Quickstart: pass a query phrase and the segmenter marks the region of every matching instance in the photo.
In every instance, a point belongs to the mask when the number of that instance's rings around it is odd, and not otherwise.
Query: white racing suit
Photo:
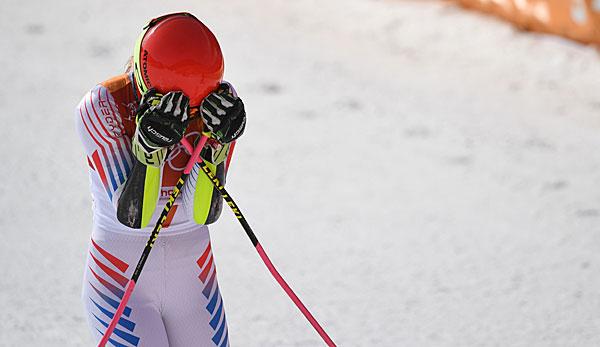
[[[134,199],[124,198],[126,182],[133,179],[133,167],[140,164],[131,153],[131,138],[135,129],[135,112],[140,97],[134,89],[131,75],[122,75],[97,85],[83,99],[76,109],[76,122],[88,161],[93,202],[93,229],[84,276],[82,297],[92,335],[99,342],[112,318],[151,232],[189,156],[180,146],[172,149],[163,167],[153,171],[143,168],[138,188],[129,190],[141,194]],[[221,198],[196,164],[156,241],[122,317],[110,338],[108,345],[152,347],[229,346],[228,331],[223,302],[219,290],[207,224],[214,222],[221,212]],[[213,162],[211,167],[223,180],[231,155],[229,148],[220,148],[228,152],[221,163]],[[186,137],[193,141],[201,134],[201,124],[187,127]],[[131,227],[123,224],[117,216],[117,211],[132,218]]]

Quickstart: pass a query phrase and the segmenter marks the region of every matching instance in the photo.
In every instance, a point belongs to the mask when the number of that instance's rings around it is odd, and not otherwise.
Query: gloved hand
[[[164,95],[158,94],[154,89],[150,89],[143,97],[138,112],[136,119],[137,126],[132,145],[133,152],[137,159],[144,164],[159,167],[164,162],[168,148],[181,140],[186,130],[189,118],[188,114],[189,104],[189,99],[182,91],[172,91]]]
[[[216,91],[211,93],[202,101],[200,109],[202,119],[208,131],[210,131],[215,139],[224,144],[234,141],[242,135],[246,124],[246,117],[244,105],[241,99],[234,94],[230,85],[226,83],[221,83]]]

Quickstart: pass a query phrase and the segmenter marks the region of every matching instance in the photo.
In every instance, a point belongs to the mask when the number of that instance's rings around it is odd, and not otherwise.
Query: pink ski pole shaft
[[[190,144],[186,139],[182,139],[191,154],[183,173],[179,179],[173,191],[170,195],[169,199],[157,221],[155,226],[143,251],[133,274],[126,286],[124,294],[119,305],[98,346],[99,347],[104,347],[109,340],[123,313],[146,261],[153,247],[155,241],[166,219],[168,214],[172,207],[174,202],[181,190],[194,165],[200,157],[200,153],[206,142],[207,138],[202,135],[196,147],[192,148]]]
[[[327,345],[327,346],[332,347],[336,346],[333,341],[318,322],[283,278],[273,265],[239,208],[219,180],[205,163],[199,157],[199,165],[202,170],[208,177],[216,188],[220,193],[235,215],[247,234],[259,255],[270,272],[275,279],[305,317]],[[182,144],[191,154],[193,149],[189,142],[183,139]]]

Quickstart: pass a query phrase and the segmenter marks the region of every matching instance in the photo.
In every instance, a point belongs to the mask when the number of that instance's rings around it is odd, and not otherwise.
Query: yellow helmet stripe
[[[142,96],[148,91],[149,87],[146,85],[142,76],[142,66],[140,61],[141,53],[142,55],[141,48],[142,42],[147,32],[150,28],[150,25],[147,25],[143,30],[140,35],[139,35],[134,48],[133,58],[134,62],[134,78],[139,91]]]

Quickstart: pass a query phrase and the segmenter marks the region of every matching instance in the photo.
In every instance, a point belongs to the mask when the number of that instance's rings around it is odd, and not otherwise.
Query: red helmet
[[[137,87],[142,95],[151,88],[155,88],[158,92],[163,93],[176,90],[184,92],[190,99],[190,106],[199,106],[202,100],[211,92],[217,88],[222,79],[224,70],[224,62],[220,47],[214,35],[200,20],[188,13],[174,13],[153,19],[144,29],[137,41],[134,52],[134,74]]]

